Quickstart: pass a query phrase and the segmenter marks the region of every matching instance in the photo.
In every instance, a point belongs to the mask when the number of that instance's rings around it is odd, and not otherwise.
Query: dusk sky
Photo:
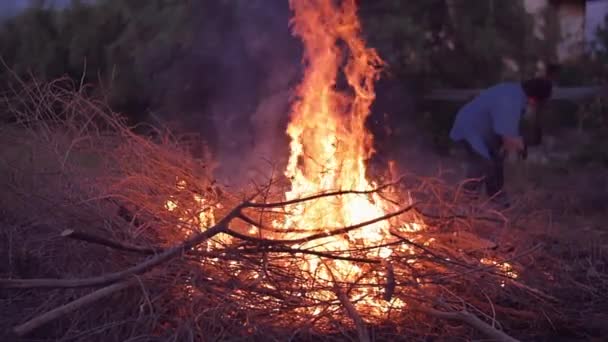
[[[32,0],[0,0],[0,17],[8,16],[12,15],[20,10],[24,9],[32,3]],[[71,0],[47,0],[47,4],[62,5],[68,4]]]

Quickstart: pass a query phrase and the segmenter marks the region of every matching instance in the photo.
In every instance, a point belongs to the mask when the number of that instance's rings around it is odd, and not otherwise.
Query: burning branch
[[[412,204],[391,213],[363,222],[349,226],[335,229],[330,231],[311,235],[302,238],[289,240],[266,240],[249,237],[228,229],[227,233],[241,239],[260,243],[275,244],[299,244],[334,236],[348,233],[354,230],[366,227],[377,223],[382,222],[403,214],[411,210],[416,206]],[[258,224],[244,215],[239,215],[238,217],[246,222],[256,226],[258,226]],[[297,231],[310,231],[327,230],[327,228],[316,228],[306,229],[298,228]],[[316,198],[316,196],[307,198],[308,201]],[[305,202],[303,201],[289,201],[295,203]],[[343,194],[347,192],[338,192],[338,194]],[[260,205],[257,207],[264,207]],[[273,207],[275,204],[271,204]]]

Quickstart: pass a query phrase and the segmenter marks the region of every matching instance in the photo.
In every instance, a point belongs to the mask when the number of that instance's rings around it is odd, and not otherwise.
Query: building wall
[[[558,60],[562,62],[577,58],[581,56],[585,53],[585,1],[561,1],[557,8],[557,12],[561,34],[561,40],[557,47],[557,54]]]
[[[548,9],[549,5],[549,0],[523,0],[524,7],[527,12],[535,16],[534,35],[540,39],[545,39],[545,32],[544,32],[546,24],[543,13]]]
[[[549,36],[546,30],[550,29],[545,21],[546,15],[555,16],[561,34],[561,38],[556,47],[556,54],[559,62],[563,62],[580,57],[585,51],[585,44],[586,0],[523,0],[524,6],[528,12],[535,16],[535,35],[542,40]]]

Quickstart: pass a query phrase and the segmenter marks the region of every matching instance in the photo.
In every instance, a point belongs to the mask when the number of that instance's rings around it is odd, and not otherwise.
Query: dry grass
[[[5,192],[0,200],[3,216],[1,230],[2,258],[9,261],[0,266],[0,298],[2,306],[0,331],[9,335],[16,326],[91,293],[105,285],[9,288],[20,279],[42,278],[70,280],[115,273],[156,258],[174,247],[214,229],[221,234],[199,238],[197,245],[180,249],[155,266],[109,282],[126,285],[97,301],[60,316],[25,336],[36,340],[85,341],[324,340],[364,339],[397,340],[471,338],[487,327],[499,335],[503,330],[526,339],[541,335],[563,315],[556,300],[542,277],[556,277],[554,268],[543,270],[539,258],[550,259],[539,241],[528,238],[540,230],[512,232],[522,226],[547,227],[548,217],[537,211],[529,211],[511,220],[495,212],[474,207],[462,212],[459,192],[435,179],[406,177],[374,191],[394,203],[393,216],[378,218],[390,222],[393,234],[387,241],[396,251],[387,262],[373,255],[382,245],[328,252],[321,256],[325,263],[347,258],[365,270],[366,278],[347,282],[319,280],[301,268],[304,258],[316,252],[298,247],[294,237],[272,228],[270,221],[290,216],[289,205],[280,202],[285,188],[284,180],[272,179],[236,193],[219,187],[211,178],[212,161],[192,158],[187,148],[167,132],[156,130],[154,139],[134,134],[120,117],[64,80],[44,84],[23,84],[7,102],[7,111],[18,117],[18,123],[4,128],[1,135],[5,143],[0,160]],[[366,288],[409,303],[405,308],[394,308],[383,316],[373,318],[360,300],[345,297]],[[157,256],[127,252],[60,236],[67,229],[157,251]],[[508,262],[521,278],[513,279],[496,266],[480,263],[482,258]],[[407,223],[414,221],[426,224],[425,231],[412,233],[405,229]],[[317,290],[335,294],[324,299],[309,295]],[[340,192],[318,196],[363,196],[358,194]],[[343,227],[343,232],[366,226]],[[168,211],[167,200],[177,206]],[[306,239],[322,238],[311,233]],[[209,219],[211,211],[218,222]]]

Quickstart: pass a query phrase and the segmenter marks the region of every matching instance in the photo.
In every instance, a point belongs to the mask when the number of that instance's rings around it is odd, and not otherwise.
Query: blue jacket
[[[467,141],[475,151],[484,157],[490,159],[489,143],[494,141],[496,136],[504,136],[515,137],[519,136],[519,125],[527,104],[527,98],[520,82],[504,82],[484,90],[458,111],[449,137],[454,141]]]

